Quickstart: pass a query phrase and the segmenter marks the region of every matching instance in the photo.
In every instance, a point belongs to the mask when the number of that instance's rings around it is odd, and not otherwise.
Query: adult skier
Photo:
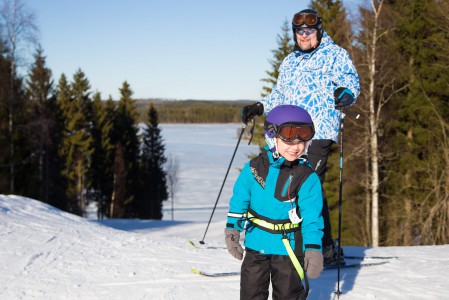
[[[290,104],[300,106],[309,112],[315,125],[316,132],[308,151],[308,158],[323,184],[325,180],[327,160],[333,144],[337,142],[341,114],[340,109],[354,104],[360,92],[359,77],[352,61],[346,50],[335,44],[323,28],[321,16],[315,10],[305,9],[293,15],[292,24],[293,36],[295,44],[294,51],[284,59],[279,69],[279,74],[276,85],[272,89],[271,93],[253,105],[245,106],[242,110],[242,120],[245,124],[256,115],[268,114],[271,110],[279,105]],[[323,246],[324,262],[327,265],[337,264],[338,255],[335,250],[335,244],[332,236],[327,199],[323,188],[323,205],[324,233],[322,242]],[[342,254],[340,264],[344,263]]]

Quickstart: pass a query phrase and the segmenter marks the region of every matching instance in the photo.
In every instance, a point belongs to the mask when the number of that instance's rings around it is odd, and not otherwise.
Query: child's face
[[[297,159],[304,151],[305,147],[305,143],[297,139],[291,142],[286,142],[280,139],[281,138],[276,138],[277,142],[277,149],[280,155],[289,161],[293,161]]]

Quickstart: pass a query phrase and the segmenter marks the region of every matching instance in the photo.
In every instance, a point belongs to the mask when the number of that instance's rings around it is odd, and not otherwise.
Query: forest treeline
[[[145,112],[150,104],[151,102],[158,111],[159,115],[159,119],[161,123],[237,123],[241,122],[241,110],[243,106],[253,102],[253,101],[238,100],[228,101],[222,101],[212,100],[208,101],[202,100],[161,100],[155,99],[141,100],[137,99],[136,102],[136,107],[142,122],[145,118]]]
[[[368,0],[351,20],[342,1],[312,0],[310,6],[321,14],[324,28],[334,41],[348,51],[360,75],[361,93],[352,109],[361,116],[358,120],[350,114],[345,116],[344,142],[342,216],[342,244],[374,246],[385,245],[425,245],[449,243],[449,20],[449,2],[437,0]],[[101,216],[112,217],[161,218],[161,205],[174,191],[170,186],[170,166],[176,171],[176,164],[165,157],[158,123],[240,122],[240,109],[247,102],[209,101],[158,101],[133,99],[130,85],[125,81],[120,88],[120,99],[102,99],[101,94],[91,92],[88,77],[79,69],[70,80],[63,75],[54,82],[42,48],[37,47],[33,64],[25,76],[17,73],[17,43],[35,29],[32,22],[24,22],[19,31],[11,13],[3,9],[0,42],[0,193],[22,195],[41,200],[67,211],[83,215],[87,202],[92,201],[99,203]],[[336,144],[328,163],[329,170],[324,186],[328,199],[334,238],[338,236],[340,144]],[[283,25],[277,38],[278,46],[273,52],[262,95],[269,93],[278,76],[278,68],[283,58],[294,50],[289,19]],[[262,117],[254,132],[254,141],[263,144]],[[16,14],[30,21],[26,14]]]
[[[110,99],[102,102],[100,92],[92,93],[89,81],[83,71],[78,70],[70,81],[63,73],[56,85],[53,81],[51,70],[46,66],[46,62],[42,49],[38,48],[31,68],[25,78],[18,76],[14,68],[14,56],[7,44],[0,40],[0,48],[3,54],[0,59],[0,194],[17,194],[40,200],[68,212],[85,217],[88,203],[96,203],[98,208],[98,218],[121,218],[162,219],[162,204],[168,197],[171,170],[166,168],[165,146],[163,146],[157,111],[152,104],[146,108],[144,121],[139,120],[130,85],[125,81],[120,88],[120,98],[117,102]]]

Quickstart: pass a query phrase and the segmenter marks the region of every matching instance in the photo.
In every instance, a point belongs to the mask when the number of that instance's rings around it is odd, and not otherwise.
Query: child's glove
[[[225,229],[225,240],[228,251],[232,256],[239,260],[243,260],[243,249],[240,244],[239,242],[240,236],[240,232],[237,230],[231,230]]]
[[[346,106],[353,104],[355,101],[354,96],[351,91],[347,88],[342,87],[338,87],[334,92],[335,109],[340,109]]]
[[[323,269],[323,257],[322,252],[309,250],[305,252],[304,264],[306,272],[309,277],[310,278],[315,279],[319,276]]]
[[[242,121],[246,126],[249,120],[250,121],[255,116],[260,116],[263,114],[264,110],[263,104],[259,102],[257,102],[257,103],[243,107],[241,113],[241,117]]]

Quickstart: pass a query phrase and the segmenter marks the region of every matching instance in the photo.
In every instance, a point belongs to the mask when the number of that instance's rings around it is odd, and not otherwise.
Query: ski
[[[201,244],[199,245],[196,243],[192,241],[188,241],[188,243],[187,244],[196,248],[201,249],[227,249],[226,247],[222,246],[213,246],[205,245]]]
[[[235,276],[239,276],[240,274],[240,272],[209,272],[203,271],[193,268],[191,268],[191,272],[196,274],[208,277],[222,277]]]
[[[344,259],[364,260],[383,260],[398,259],[398,257],[396,256],[356,256],[344,255]]]
[[[398,259],[398,257],[396,256],[360,256],[344,255],[344,259],[361,260],[383,260]],[[192,246],[199,249],[227,249],[226,247],[222,246],[212,246],[200,244],[198,244],[192,241],[188,241],[188,245]]]
[[[347,263],[344,265],[340,265],[340,269],[360,268],[364,267],[377,266],[382,265],[387,263],[389,261],[379,261],[381,262],[365,263]],[[338,269],[338,265],[325,265],[324,268],[324,270],[333,270]]]
[[[241,272],[235,271],[237,272],[209,272],[201,270],[199,270],[195,268],[191,268],[191,272],[200,275],[208,277],[220,277],[239,276]],[[373,266],[377,266],[382,265],[387,263],[387,261],[380,261],[382,262],[364,263],[365,264],[359,263],[353,263],[342,265],[341,264],[340,269],[353,269]],[[324,266],[324,270],[334,270],[338,269],[338,265],[333,265],[329,266]]]

